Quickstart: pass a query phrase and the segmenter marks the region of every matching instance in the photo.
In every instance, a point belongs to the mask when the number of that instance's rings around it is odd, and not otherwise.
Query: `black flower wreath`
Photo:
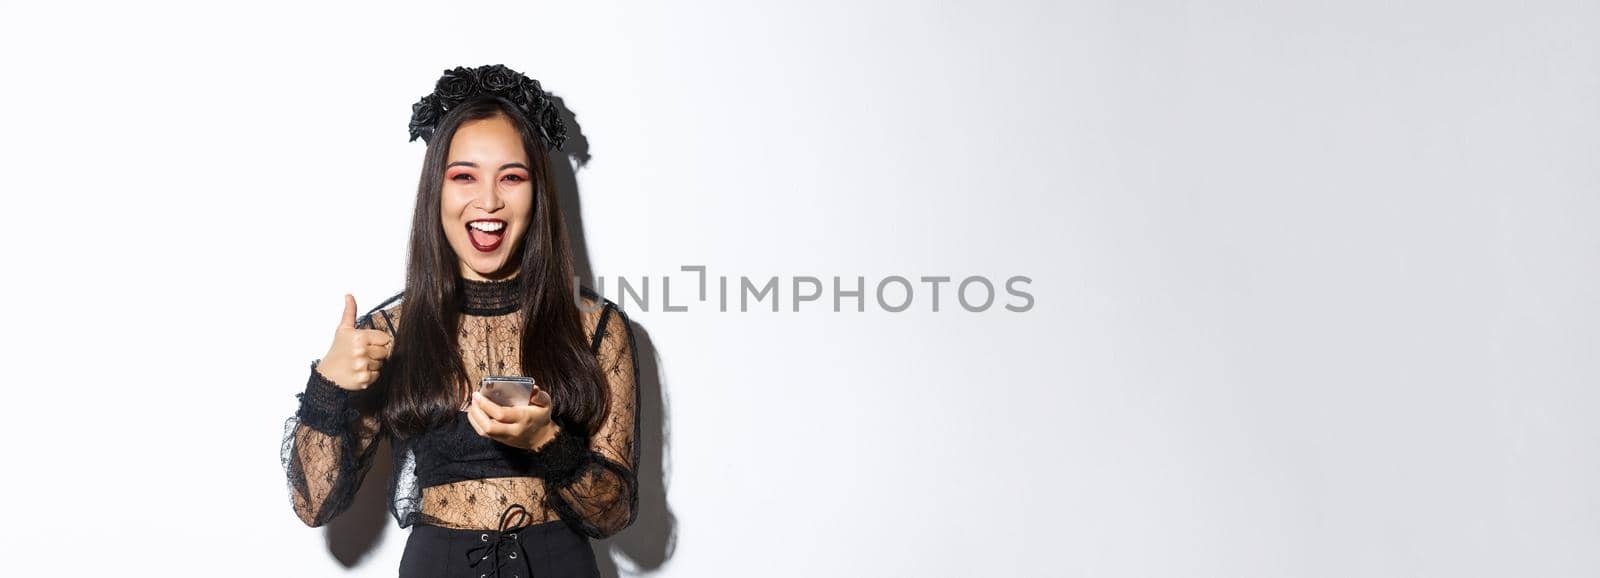
[[[414,105],[410,125],[410,142],[420,138],[428,143],[435,130],[438,122],[449,110],[470,99],[486,96],[499,96],[511,102],[536,126],[544,140],[557,150],[561,149],[566,139],[566,127],[556,106],[537,81],[502,65],[496,64],[470,69],[462,67],[446,70],[437,82],[433,93],[423,97]]]

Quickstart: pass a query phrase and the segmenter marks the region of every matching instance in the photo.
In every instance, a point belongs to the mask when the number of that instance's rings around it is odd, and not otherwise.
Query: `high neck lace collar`
[[[471,315],[484,316],[502,315],[518,310],[521,305],[520,281],[517,277],[499,281],[483,281],[467,279],[457,276],[457,283],[460,312]]]

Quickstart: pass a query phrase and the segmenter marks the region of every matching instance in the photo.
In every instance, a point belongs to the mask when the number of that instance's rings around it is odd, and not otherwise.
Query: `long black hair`
[[[460,319],[457,307],[458,257],[446,238],[441,218],[441,194],[450,145],[459,127],[466,122],[503,116],[518,130],[532,169],[534,185],[531,221],[511,258],[521,264],[518,277],[522,299],[521,367],[553,398],[552,418],[559,426],[588,436],[604,416],[608,396],[596,360],[587,347],[582,319],[574,289],[573,259],[563,216],[549,168],[551,159],[542,136],[514,104],[498,97],[484,97],[459,104],[444,115],[428,142],[419,183],[408,250],[406,281],[392,355],[382,371],[382,419],[388,430],[404,438],[441,425],[457,412],[472,388],[457,341]]]

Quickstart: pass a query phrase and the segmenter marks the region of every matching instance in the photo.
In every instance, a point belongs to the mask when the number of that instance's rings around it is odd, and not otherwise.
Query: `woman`
[[[585,290],[574,293],[572,258],[550,173],[547,146],[560,148],[566,132],[555,106],[535,81],[500,65],[446,71],[433,92],[414,105],[411,136],[428,142],[410,235],[405,291],[357,320],[355,299],[346,294],[344,313],[327,354],[314,363],[296,415],[287,422],[282,454],[295,512],[308,526],[320,526],[346,510],[373,461],[379,439],[390,438],[396,472],[390,481],[391,511],[401,528],[412,527],[401,562],[400,576],[598,576],[589,540],[607,537],[630,525],[637,515],[636,468],[639,457],[635,352],[629,320],[613,303]],[[529,376],[537,383],[528,403],[495,404],[477,390],[484,376]]]

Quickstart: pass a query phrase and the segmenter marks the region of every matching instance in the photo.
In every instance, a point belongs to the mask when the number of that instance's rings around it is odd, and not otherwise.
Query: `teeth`
[[[504,223],[496,221],[474,221],[469,223],[469,227],[485,232],[497,232],[504,228]]]

